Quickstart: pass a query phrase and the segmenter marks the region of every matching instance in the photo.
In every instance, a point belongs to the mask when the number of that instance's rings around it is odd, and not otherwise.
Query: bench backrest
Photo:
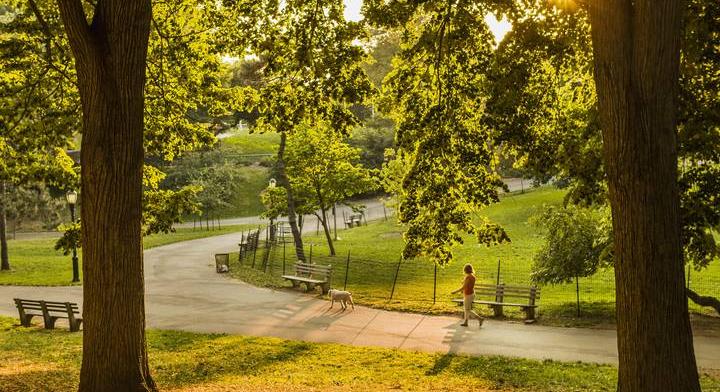
[[[526,299],[529,305],[533,305],[540,299],[540,288],[533,286],[528,287],[526,286],[515,286],[502,284],[498,285],[490,284],[475,284],[475,294],[494,297],[497,302],[503,302],[507,298],[517,298]]]
[[[295,264],[296,274],[298,276],[318,276],[322,277],[327,280],[329,280],[332,274],[332,265],[326,265],[312,264],[299,262]]]
[[[50,301],[34,300],[19,299],[15,299],[16,306],[21,307],[25,310],[32,310],[43,311],[43,302],[46,311],[51,312],[57,312],[68,313],[68,305],[74,314],[80,314],[78,304],[75,303]]]

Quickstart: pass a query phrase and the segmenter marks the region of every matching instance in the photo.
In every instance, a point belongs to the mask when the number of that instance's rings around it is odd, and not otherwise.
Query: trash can
[[[231,256],[227,253],[223,253],[219,254],[215,254],[216,272],[219,273],[229,272],[229,256]]]

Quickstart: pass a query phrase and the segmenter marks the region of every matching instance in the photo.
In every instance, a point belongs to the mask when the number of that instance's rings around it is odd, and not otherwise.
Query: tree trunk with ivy
[[[684,283],[678,184],[677,180],[676,99],[678,89],[680,44],[683,3],[678,0],[609,0],[589,2],[595,67],[595,75],[603,133],[604,157],[607,173],[614,231],[617,323],[619,363],[618,392],[679,392],[700,391]]]
[[[302,239],[301,230],[298,225],[297,218],[295,197],[286,170],[284,156],[287,140],[287,136],[285,132],[280,132],[280,142],[278,150],[276,166],[280,185],[285,188],[287,197],[287,210],[288,222],[290,226],[294,241],[296,257],[300,261],[304,262],[306,261]]]
[[[157,389],[150,374],[146,349],[143,262],[141,227],[145,68],[151,17],[151,4],[149,0],[100,0],[95,4],[92,21],[89,25],[85,13],[86,5],[79,0],[58,0],[62,20],[75,58],[83,115],[83,135],[81,147],[82,177],[81,195],[82,199],[83,293],[83,313],[84,323],[82,364],[79,391],[151,391]]]

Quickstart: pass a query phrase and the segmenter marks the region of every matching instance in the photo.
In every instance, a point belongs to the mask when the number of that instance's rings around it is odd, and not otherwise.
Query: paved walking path
[[[353,311],[328,310],[329,303],[309,295],[259,288],[216,274],[213,265],[213,253],[235,249],[239,235],[235,234],[177,243],[145,251],[148,326],[152,328],[278,337],[318,342],[333,342],[366,346],[378,346],[432,352],[451,352],[475,355],[492,354],[539,359],[612,363],[617,361],[615,332],[611,330],[564,328],[517,324],[490,320],[479,330],[475,324],[468,328],[460,327],[456,317],[427,316],[378,310],[359,306]],[[19,297],[82,302],[82,287],[30,287],[0,286],[0,314],[17,317],[11,298]],[[720,369],[720,337],[696,336],[696,349],[699,366],[710,369]]]

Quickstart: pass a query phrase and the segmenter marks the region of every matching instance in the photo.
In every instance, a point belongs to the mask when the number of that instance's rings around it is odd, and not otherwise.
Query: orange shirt
[[[472,274],[467,274],[464,281],[463,288],[464,295],[470,295],[474,294],[474,287],[476,279],[474,275]]]

